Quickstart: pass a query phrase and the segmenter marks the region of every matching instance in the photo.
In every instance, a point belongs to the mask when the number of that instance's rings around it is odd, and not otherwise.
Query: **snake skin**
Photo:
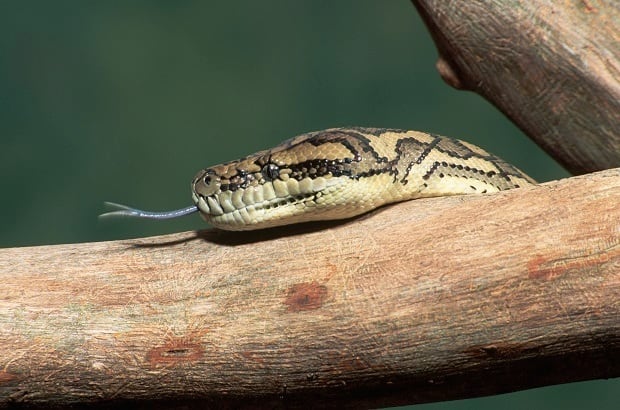
[[[515,167],[475,146],[463,141],[421,132],[370,128],[336,128],[301,135],[286,141],[272,149],[259,152],[241,159],[204,169],[195,176],[192,183],[192,198],[203,218],[217,228],[228,230],[250,230],[309,221],[347,218],[362,214],[385,204],[417,198],[478,193],[490,193],[529,185],[536,182]]]

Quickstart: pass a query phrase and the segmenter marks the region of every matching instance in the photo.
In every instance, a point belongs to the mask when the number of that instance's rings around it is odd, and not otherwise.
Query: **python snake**
[[[489,193],[534,184],[534,180],[515,167],[476,146],[463,141],[422,132],[387,129],[353,127],[331,129],[303,134],[288,140],[269,150],[261,151],[241,159],[201,170],[194,178],[191,186],[194,205],[180,210],[161,212],[149,212],[113,203],[107,203],[117,209],[101,216],[129,216],[156,219],[166,219],[197,212],[210,224],[223,230],[251,230],[310,221],[340,219],[360,215],[385,204],[418,198],[478,193]]]

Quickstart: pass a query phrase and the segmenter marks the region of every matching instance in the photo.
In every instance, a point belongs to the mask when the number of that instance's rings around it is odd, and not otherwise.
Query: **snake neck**
[[[512,165],[474,145],[463,141],[431,134],[413,131],[379,130],[363,133],[359,129],[357,139],[359,145],[358,149],[364,153],[364,160],[353,164],[353,176],[357,179],[369,179],[381,175],[389,175],[392,180],[383,180],[394,198],[412,199],[416,198],[477,193],[490,193],[508,189],[517,188],[535,183],[530,177]]]

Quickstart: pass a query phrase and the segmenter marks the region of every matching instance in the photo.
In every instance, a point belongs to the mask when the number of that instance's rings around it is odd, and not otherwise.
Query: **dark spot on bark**
[[[264,360],[259,352],[251,351],[242,351],[241,354],[243,358],[249,361],[254,362],[259,364],[263,364]]]
[[[191,363],[201,358],[204,353],[204,349],[201,344],[184,339],[181,338],[172,340],[161,346],[154,347],[146,353],[146,360],[152,367],[161,366],[173,366],[182,363]]]
[[[531,343],[515,343],[499,342],[493,344],[472,346],[464,351],[467,355],[475,357],[479,359],[513,359],[537,354],[541,347]]]
[[[299,283],[291,286],[288,290],[284,303],[287,307],[287,311],[291,313],[318,309],[322,306],[327,294],[327,287],[314,281],[312,282]]]
[[[4,370],[0,370],[0,384],[6,383],[11,381],[17,378],[16,374],[10,373]]]
[[[581,256],[572,257],[560,254],[543,256],[544,255],[537,255],[530,259],[527,264],[528,278],[532,279],[553,280],[557,278],[570,273],[583,272],[593,266],[600,266],[614,261],[616,256],[620,255],[620,247],[615,245],[610,248],[599,250],[593,250],[588,254]],[[617,241],[617,239],[612,239],[612,241]]]

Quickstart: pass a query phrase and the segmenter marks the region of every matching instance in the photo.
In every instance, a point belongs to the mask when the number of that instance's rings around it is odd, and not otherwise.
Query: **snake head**
[[[202,170],[195,177],[192,184],[192,198],[204,220],[216,227],[228,230],[247,230],[288,224],[309,220],[334,208],[338,208],[338,197],[331,194],[349,177],[345,168],[350,165],[343,161],[311,157],[307,158],[290,150],[280,155],[280,151],[272,150]]]
[[[286,141],[272,149],[258,152],[240,159],[207,168],[197,174],[192,184],[192,197],[203,219],[217,228],[228,230],[249,230],[323,219],[339,219],[349,216],[352,212],[361,213],[376,201],[365,198],[371,195],[361,186],[373,181],[353,174],[353,165],[358,166],[362,159],[363,147],[359,141],[346,132],[337,129],[301,135]]]

